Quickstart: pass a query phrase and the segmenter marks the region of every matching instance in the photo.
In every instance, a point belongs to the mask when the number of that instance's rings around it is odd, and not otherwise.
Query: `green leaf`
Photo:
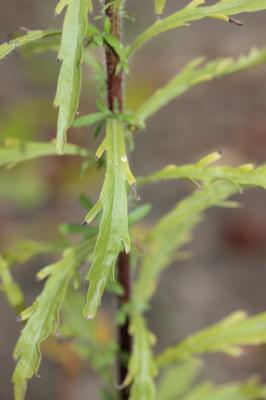
[[[109,114],[102,112],[95,112],[97,113],[93,113],[86,115],[82,116],[76,119],[73,124],[74,127],[80,127],[89,126],[101,121],[102,121],[107,118],[107,117]]]
[[[240,193],[241,191],[241,186],[245,187],[248,186],[257,186],[266,189],[266,166],[264,165],[255,169],[254,164],[245,164],[239,167],[217,166],[209,166],[209,163],[216,160],[221,157],[218,153],[212,153],[195,164],[189,164],[181,166],[170,165],[155,173],[146,177],[138,179],[138,183],[142,184],[154,182],[161,180],[180,179],[188,179],[195,183],[199,186],[202,184],[210,184],[216,181],[226,180],[238,186]],[[210,160],[207,165],[206,160]],[[197,184],[198,180],[201,184]]]
[[[42,254],[49,253],[53,253],[64,250],[65,245],[63,242],[57,243],[49,243],[39,242],[31,240],[24,240],[20,241],[4,252],[4,258],[7,263],[9,268],[22,264],[26,262],[37,255]]]
[[[100,146],[96,154],[99,159],[106,150],[107,154],[107,163],[106,174],[100,198],[96,204],[86,217],[86,222],[90,223],[98,213],[103,210],[98,237],[95,249],[93,262],[87,278],[90,282],[87,300],[87,304],[84,310],[84,315],[89,319],[94,318],[102,296],[106,283],[108,277],[114,267],[118,255],[122,248],[122,242],[127,253],[130,249],[130,242],[128,228],[128,218],[127,191],[126,182],[131,186],[135,184],[135,179],[132,174],[127,160],[123,127],[120,121],[113,119],[108,119],[107,124],[106,137]]]
[[[247,382],[241,383],[234,383],[223,385],[217,386],[211,383],[204,383],[200,384],[188,394],[181,399],[184,400],[251,400],[266,399],[266,387],[259,384],[256,378],[250,378]]]
[[[14,308],[17,313],[21,312],[24,307],[24,297],[22,292],[18,285],[15,283],[9,270],[9,267],[6,261],[0,255],[0,273],[1,289],[5,294],[8,301],[12,308]]]
[[[234,22],[228,17],[236,14],[264,10],[266,9],[266,5],[264,0],[219,0],[216,4],[209,6],[200,6],[206,2],[203,0],[193,0],[185,7],[179,11],[163,19],[158,20],[152,25],[138,36],[135,39],[128,49],[128,55],[132,55],[134,52],[148,41],[162,33],[179,27],[188,25],[190,22],[203,19],[208,17],[221,19],[227,22]]]
[[[55,333],[59,323],[59,313],[65,298],[69,284],[77,269],[81,266],[88,256],[90,249],[89,241],[84,240],[78,246],[69,248],[65,251],[62,260],[45,268],[39,272],[38,276],[42,279],[49,276],[44,288],[31,307],[23,312],[21,315],[22,320],[29,318],[19,337],[14,353],[14,357],[17,363],[12,380],[15,387],[15,400],[23,400],[25,396],[27,385],[27,380],[31,379],[37,372],[41,361],[40,344],[51,334]]]
[[[55,147],[53,143],[43,142],[32,142],[20,141],[16,139],[5,139],[2,145],[0,145],[0,166],[6,166],[10,168],[17,164],[21,162],[30,160],[41,157],[48,156],[52,156],[56,155]],[[94,158],[91,152],[85,149],[73,144],[68,144],[65,148],[65,154],[68,155],[78,155],[78,156]]]
[[[150,213],[151,209],[152,208],[150,204],[147,203],[140,206],[131,211],[128,217],[128,221],[130,225],[132,225],[138,222],[144,218]]]
[[[196,182],[193,176],[203,181],[206,180],[206,185],[182,201],[170,212],[160,219],[148,235],[145,241],[146,250],[135,286],[134,298],[144,305],[153,294],[156,287],[158,277],[161,271],[167,267],[173,260],[178,249],[190,240],[192,230],[202,219],[202,213],[207,209],[214,206],[226,206],[225,201],[232,195],[237,192],[241,192],[242,188],[258,186],[266,189],[266,166],[255,168],[250,164],[244,165],[238,168],[222,167],[207,167],[208,163],[217,158],[217,153],[199,161],[198,165],[188,166],[181,167],[169,166],[167,172],[161,171],[157,177],[177,176],[182,171],[184,175],[179,176],[189,178]],[[175,171],[172,176],[173,169]],[[191,175],[189,177],[188,170]]]
[[[224,76],[249,69],[266,63],[266,49],[264,48],[260,50],[254,49],[246,56],[240,56],[238,59],[228,58],[214,60],[202,65],[203,59],[199,58],[192,61],[182,69],[182,71],[169,81],[164,87],[159,89],[138,108],[135,113],[135,123],[140,126],[144,125],[145,121],[151,116],[174,99],[187,91],[192,87],[201,83],[205,82]]]
[[[34,42],[40,42],[40,45],[42,40],[46,38],[60,35],[60,31],[56,30],[50,30],[44,31],[40,30],[37,30],[33,31],[28,31],[25,35],[21,36],[18,37],[0,45],[0,60],[7,56],[8,55],[13,51],[19,49],[24,46],[31,44]]]
[[[188,359],[196,355],[217,352],[222,352],[232,356],[238,356],[242,354],[241,346],[248,345],[256,345],[266,343],[266,312],[249,317],[243,311],[238,311],[219,322],[192,335],[185,339],[175,346],[170,347],[157,356],[156,360],[158,367],[162,368],[175,362]]]
[[[155,12],[158,16],[159,15],[163,14],[166,3],[166,0],[154,0],[155,2]]]
[[[81,65],[83,49],[83,40],[87,33],[89,5],[88,0],[64,0],[59,2],[56,9],[58,15],[67,5],[62,33],[60,49],[58,56],[62,63],[59,75],[54,105],[59,108],[57,127],[57,149],[58,153],[63,154],[66,140],[66,133],[73,121],[78,107],[80,94],[81,82]]]
[[[156,400],[175,400],[181,398],[183,399],[184,394],[190,389],[197,376],[199,372],[200,364],[198,360],[191,359],[189,360],[169,368],[164,374],[160,380],[159,380],[156,398]]]
[[[135,310],[132,314],[130,329],[130,333],[133,338],[133,349],[129,363],[128,370],[128,374],[124,383],[124,385],[128,385],[132,383],[130,391],[130,400],[155,400],[155,387],[154,378],[157,374],[157,370],[155,365],[151,348],[155,340],[154,336],[147,330],[143,316]]]

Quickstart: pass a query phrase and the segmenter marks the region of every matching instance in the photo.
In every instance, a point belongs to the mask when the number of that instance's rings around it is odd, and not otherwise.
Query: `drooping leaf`
[[[12,308],[14,308],[17,313],[21,312],[24,307],[24,297],[22,292],[18,285],[15,283],[9,270],[9,267],[6,261],[0,255],[0,275],[1,289],[5,294],[8,301]]]
[[[219,0],[216,4],[208,6],[202,6],[205,2],[205,0],[192,0],[188,5],[179,11],[163,19],[157,20],[155,23],[145,30],[138,36],[135,39],[128,49],[128,54],[132,55],[136,50],[147,42],[161,33],[179,27],[188,25],[192,21],[200,20],[204,18],[217,18],[229,22],[233,20],[228,17],[236,14],[266,10],[266,5],[264,0]],[[236,21],[237,25],[238,21]]]
[[[128,229],[127,183],[131,186],[135,184],[135,179],[130,170],[126,154],[125,141],[124,136],[123,127],[120,121],[113,119],[108,119],[107,124],[106,137],[96,153],[98,159],[106,150],[107,154],[107,161],[106,174],[101,194],[99,200],[89,213],[86,218],[87,223],[91,222],[98,213],[103,210],[98,237],[95,249],[93,263],[88,275],[89,284],[87,304],[84,310],[84,315],[89,319],[94,317],[100,302],[106,283],[108,277],[112,271],[119,253],[122,249],[122,243],[126,252],[129,252],[130,244]]]
[[[49,277],[41,293],[30,308],[26,310],[21,314],[22,320],[29,319],[22,331],[17,343],[14,353],[14,357],[17,363],[12,379],[15,389],[15,400],[23,400],[25,396],[27,385],[27,381],[33,377],[37,372],[41,361],[40,344],[51,334],[55,333],[58,326],[59,313],[65,298],[69,284],[76,271],[83,263],[91,250],[89,241],[85,240],[78,245],[70,248],[65,251],[62,260],[41,270],[38,275],[40,279]]]
[[[60,35],[60,31],[56,30],[50,30],[44,31],[40,30],[37,30],[33,31],[28,31],[25,35],[21,36],[20,36],[0,45],[0,60],[7,56],[8,55],[13,51],[21,48],[22,47],[29,45],[35,42],[41,42],[43,39],[51,37],[55,37]]]
[[[56,8],[56,13],[59,14],[66,6],[67,8],[65,15],[60,48],[58,56],[62,63],[59,75],[54,105],[59,108],[57,128],[57,148],[59,154],[63,153],[66,140],[66,133],[73,121],[78,107],[80,94],[81,82],[81,65],[83,49],[83,40],[87,33],[89,5],[88,0],[64,0],[59,2]]]
[[[180,360],[185,360],[197,355],[202,354],[216,352],[222,352],[232,356],[238,356],[242,354],[241,346],[248,345],[256,345],[266,343],[266,312],[249,317],[244,312],[240,311],[232,314],[226,318],[210,327],[204,329],[188,337],[175,346],[172,346],[163,351],[156,359],[158,367],[164,367]]]
[[[163,13],[166,3],[166,0],[154,0],[155,2],[155,13],[158,15],[164,14]]]
[[[6,139],[0,147],[0,166],[6,166],[9,168],[21,162],[26,161],[37,158],[47,156],[52,156],[56,155],[55,147],[53,143],[43,142],[31,142],[21,141],[14,139]],[[92,153],[86,149],[72,144],[68,144],[65,148],[65,155],[76,155],[93,159]]]
[[[215,79],[224,76],[249,69],[266,63],[266,49],[264,48],[260,50],[254,49],[246,56],[240,56],[238,59],[228,58],[214,60],[202,65],[203,59],[199,58],[192,61],[182,69],[182,71],[173,78],[163,87],[159,89],[138,108],[135,113],[136,125],[142,126],[148,118],[154,114],[160,109],[177,97],[181,95],[192,87],[201,83]]]
[[[133,338],[133,348],[128,367],[128,374],[124,383],[125,385],[132,384],[130,390],[130,400],[154,400],[156,391],[155,386],[154,379],[157,373],[157,370],[155,365],[151,347],[154,344],[155,338],[147,329],[144,318],[140,313],[133,311],[131,318],[130,333]]]
[[[266,387],[262,385],[258,382],[256,378],[252,378],[247,381],[243,383],[233,383],[222,385],[215,385],[211,383],[204,383],[200,384],[194,388],[192,391],[182,398],[182,400],[257,400],[266,398]]]
[[[184,362],[171,367],[167,370],[159,381],[157,391],[156,400],[173,400],[182,399],[185,393],[190,389],[196,378],[199,372],[200,364],[199,360],[191,359]]]

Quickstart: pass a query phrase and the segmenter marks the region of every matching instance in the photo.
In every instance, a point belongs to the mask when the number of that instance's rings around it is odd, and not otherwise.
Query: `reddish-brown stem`
[[[108,106],[109,110],[114,111],[115,102],[117,102],[118,111],[122,112],[123,106],[123,100],[122,77],[122,73],[117,74],[117,67],[119,63],[119,58],[115,52],[111,48],[107,46],[106,49],[106,56],[107,78],[107,96]],[[120,19],[120,15],[118,11],[114,10],[113,6],[110,2],[110,0],[106,0],[106,4],[110,3],[106,10],[106,14],[109,18],[111,23],[111,34],[120,41],[121,36]]]
[[[117,106],[119,112],[123,112],[123,100],[122,73],[117,73],[117,67],[119,63],[119,58],[112,48],[107,46],[106,51],[107,88],[107,97],[108,107],[110,111],[114,111]],[[132,349],[131,339],[129,332],[129,320],[127,318],[123,325],[119,326],[118,331],[119,350],[118,359],[118,364],[119,384],[123,383],[127,374],[127,369],[128,359]],[[119,309],[130,301],[131,292],[130,287],[131,280],[130,277],[130,256],[124,252],[121,252],[118,258],[117,264],[118,276],[118,280],[124,291],[123,296],[119,297]],[[111,24],[111,33],[117,40],[121,40],[120,15],[119,10],[116,10],[110,0],[105,0],[106,5],[109,4],[106,9],[106,15],[109,19]],[[125,388],[120,391],[120,400],[128,400],[129,396],[129,392],[128,388]]]

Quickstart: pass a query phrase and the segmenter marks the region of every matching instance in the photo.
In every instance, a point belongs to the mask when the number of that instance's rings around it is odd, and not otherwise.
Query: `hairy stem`
[[[114,111],[116,106],[121,113],[123,110],[123,78],[122,73],[117,74],[117,66],[119,62],[119,58],[116,54],[110,47],[106,47],[106,58],[107,80],[107,97],[108,107],[110,111]],[[124,381],[127,374],[127,363],[131,350],[131,338],[129,334],[129,320],[127,319],[123,325],[119,326],[118,331],[119,348],[118,365],[119,385]],[[119,282],[124,290],[123,296],[119,297],[119,309],[130,301],[130,256],[124,252],[119,254],[117,265]],[[110,0],[105,0],[106,5],[110,5],[106,9],[106,16],[110,19],[111,25],[111,34],[119,40],[121,39],[121,32],[120,9],[114,6],[114,2],[110,3]],[[120,393],[120,400],[126,400],[129,398],[129,392],[128,388],[123,388]]]

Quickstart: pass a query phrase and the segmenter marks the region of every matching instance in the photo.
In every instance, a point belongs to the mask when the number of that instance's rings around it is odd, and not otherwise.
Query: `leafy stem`
[[[109,43],[106,47],[107,88],[107,97],[108,107],[111,112],[115,112],[116,107],[121,114],[123,111],[123,89],[122,85],[123,73],[119,67],[120,60],[118,55]],[[127,366],[125,363],[125,353],[128,357],[131,353],[132,347],[131,338],[129,334],[129,320],[127,317],[123,324],[118,327],[119,347],[118,363],[119,383],[122,383],[125,379],[127,375]],[[117,265],[118,275],[118,279],[123,289],[123,296],[119,298],[119,307],[121,308],[130,301],[131,294],[130,285],[131,287],[130,276],[130,256],[125,252],[121,252],[118,258]],[[118,8],[116,2],[109,3],[111,2],[107,0],[105,2],[107,6],[105,11],[106,15],[110,22],[110,33],[116,40],[120,41],[121,37],[121,21],[120,17],[121,3]],[[125,400],[129,398],[129,392],[128,388],[123,388],[120,393],[121,400]]]

